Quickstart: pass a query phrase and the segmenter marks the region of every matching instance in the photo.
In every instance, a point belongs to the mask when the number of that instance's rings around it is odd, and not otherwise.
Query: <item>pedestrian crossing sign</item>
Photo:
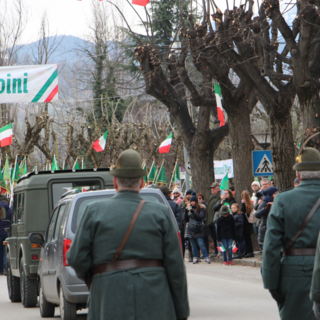
[[[252,151],[253,177],[273,176],[273,167],[271,155],[271,151],[269,150],[264,150],[260,151]]]

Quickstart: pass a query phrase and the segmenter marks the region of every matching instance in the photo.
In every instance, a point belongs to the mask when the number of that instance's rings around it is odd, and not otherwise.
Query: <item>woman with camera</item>
[[[204,204],[198,204],[198,199],[196,194],[191,196],[190,200],[190,204],[186,208],[185,221],[188,222],[188,237],[191,243],[194,260],[193,263],[195,264],[199,262],[199,255],[198,244],[205,260],[205,262],[210,263],[210,259],[208,257],[208,252],[205,245],[204,238],[204,221],[206,214],[206,210]]]

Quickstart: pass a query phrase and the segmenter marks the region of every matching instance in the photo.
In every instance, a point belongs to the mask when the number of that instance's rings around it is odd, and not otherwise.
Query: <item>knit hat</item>
[[[251,185],[251,186],[256,185],[260,188],[260,183],[257,181],[253,181]]]
[[[181,190],[177,187],[175,187],[173,191],[173,193],[177,193],[181,194]]]
[[[225,205],[222,206],[220,211],[221,215],[224,215],[229,214],[229,207]]]
[[[198,199],[196,194],[194,195],[192,195],[190,199],[190,202],[195,201],[197,203],[198,203]]]
[[[188,189],[188,191],[187,189],[185,195],[191,195],[194,191],[192,189]]]

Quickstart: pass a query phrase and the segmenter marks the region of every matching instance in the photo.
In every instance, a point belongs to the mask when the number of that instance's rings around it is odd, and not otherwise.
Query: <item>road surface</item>
[[[191,315],[189,319],[200,320],[233,320],[237,319],[242,320],[275,320],[279,319],[276,304],[267,291],[263,289],[259,268],[239,266],[224,266],[218,263],[213,263],[209,265],[202,262],[197,265],[190,263],[186,263],[188,275],[189,297],[191,311]],[[1,319],[20,320],[34,320],[41,319],[38,307],[26,309],[19,303],[11,303],[7,297],[6,276],[0,276],[0,303]],[[86,316],[87,310],[81,310],[76,320],[85,320]],[[59,308],[56,308],[55,317],[46,319],[59,319]]]

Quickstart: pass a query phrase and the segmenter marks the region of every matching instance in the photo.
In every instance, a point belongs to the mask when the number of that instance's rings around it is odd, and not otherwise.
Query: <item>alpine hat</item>
[[[132,149],[128,149],[120,153],[117,161],[117,165],[115,169],[111,171],[110,170],[110,175],[121,178],[130,178],[128,179],[140,178],[144,176],[147,176],[147,171],[142,169],[142,160],[140,154],[136,151]]]

